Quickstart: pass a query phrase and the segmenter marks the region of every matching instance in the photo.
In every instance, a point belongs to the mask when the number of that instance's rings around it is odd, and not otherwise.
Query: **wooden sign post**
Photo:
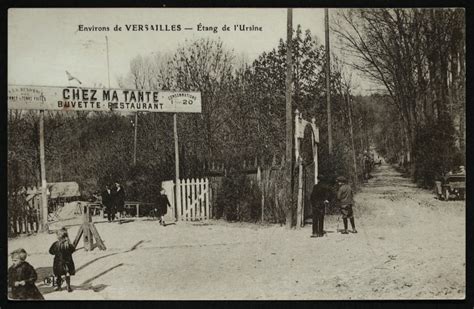
[[[84,246],[85,251],[92,251],[96,247],[102,250],[107,250],[99,234],[92,221],[89,205],[83,205],[83,222],[77,234],[73,244],[76,248],[81,236],[83,236]],[[94,238],[97,241],[94,245]]]
[[[45,159],[45,150],[44,127],[44,110],[40,110],[39,128],[40,148],[40,154],[41,188],[41,203],[40,216],[41,214],[40,229],[42,231],[48,231],[48,209],[47,186],[46,176]]]
[[[179,167],[179,151],[178,136],[177,119],[177,115],[175,112],[173,116],[174,130],[174,135],[175,157],[175,206],[175,213],[176,215],[175,220],[177,221],[181,219],[179,216],[180,216],[181,210],[180,212],[181,206],[180,180]]]
[[[201,92],[163,91],[136,89],[111,89],[109,80],[109,88],[69,87],[36,86],[18,85],[8,85],[8,109],[29,110],[40,110],[40,159],[41,163],[42,211],[40,212],[42,225],[47,227],[47,214],[48,216],[46,189],[47,189],[44,144],[44,110],[61,111],[101,111],[108,112],[112,110],[122,112],[135,112],[134,158],[132,163],[136,164],[136,153],[138,112],[161,112],[174,113],[175,162],[176,184],[179,180],[179,154],[177,124],[177,113],[201,113]],[[97,246],[105,248],[95,228],[90,219],[85,217],[84,222],[74,242],[76,246],[81,235],[84,234],[85,248],[92,250],[92,241],[94,236],[98,242]],[[180,189],[178,184],[175,190],[177,210],[180,206]],[[84,212],[84,216],[89,213],[88,209]]]

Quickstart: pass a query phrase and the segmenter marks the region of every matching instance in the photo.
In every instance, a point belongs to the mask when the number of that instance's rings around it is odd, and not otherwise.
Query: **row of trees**
[[[361,173],[360,154],[374,143],[385,158],[408,163],[414,177],[426,185],[456,164],[464,162],[465,55],[464,11],[449,9],[353,9],[340,11],[333,18],[333,33],[337,34],[342,51],[348,54],[343,61],[333,56],[330,81],[332,108],[333,154],[328,153],[325,75],[325,50],[314,35],[298,26],[293,34],[293,110],[298,109],[308,121],[314,116],[320,131],[319,160],[320,172],[332,179],[339,175],[349,176],[355,183]],[[229,169],[238,170],[245,160],[267,167],[276,158],[279,163],[285,152],[285,104],[286,44],[282,38],[272,50],[264,52],[251,62],[227,48],[221,40],[198,39],[185,42],[170,54],[137,55],[130,63],[130,73],[119,79],[120,87],[159,90],[201,91],[202,97],[202,114],[178,114],[178,126],[182,177],[202,177],[208,175],[213,164],[225,165]],[[162,113],[140,113],[137,117],[111,112],[47,112],[45,116],[47,181],[77,181],[85,195],[90,194],[108,182],[119,181],[125,184],[129,198],[144,200],[151,198],[162,180],[174,179],[173,115]],[[10,111],[8,118],[8,166],[9,192],[15,192],[18,186],[39,185],[38,114],[33,111]],[[386,89],[383,93],[366,96],[354,96],[349,66],[361,72]],[[133,164],[134,127],[137,126],[137,164]]]
[[[352,9],[338,11],[333,29],[338,37],[341,48],[351,60],[349,64],[385,89],[385,96],[377,99],[379,103],[385,104],[385,115],[380,118],[380,132],[376,139],[378,148],[387,156],[395,161],[402,161],[409,169],[413,178],[425,186],[430,186],[435,178],[449,171],[455,165],[463,164],[465,149],[465,17],[463,9]]]
[[[222,41],[210,39],[199,39],[185,42],[174,53],[164,54],[140,55],[131,60],[129,74],[119,79],[120,86],[129,88],[159,90],[201,91],[202,97],[202,114],[178,114],[178,126],[182,177],[200,177],[208,173],[212,164],[225,164],[227,168],[237,169],[244,161],[251,162],[257,161],[260,166],[270,165],[275,156],[279,163],[285,152],[285,70],[286,44],[282,38],[275,48],[262,54],[252,63],[245,61],[245,57],[226,48]],[[47,112],[45,117],[47,178],[48,182],[61,181],[77,181],[85,194],[90,194],[107,182],[122,181],[128,189],[129,197],[142,199],[151,195],[162,180],[174,178],[174,149],[172,131],[172,116],[164,113],[139,113],[137,125],[133,116],[111,112]],[[349,106],[348,88],[341,73],[341,64],[333,66],[331,78],[331,95],[333,102],[334,155],[329,157],[327,147],[327,124],[325,99],[324,48],[309,30],[303,32],[299,25],[294,32],[293,47],[294,81],[293,108],[303,112],[304,117],[308,119],[315,117],[321,133],[320,156],[321,172],[331,177],[342,174],[349,176],[354,173],[351,146],[347,125]],[[9,165],[17,167],[8,171],[16,174],[16,185],[34,185],[39,183],[37,112],[11,111],[9,115]],[[132,165],[134,125],[137,126],[137,165]],[[360,135],[362,130],[355,124],[355,134]],[[362,118],[354,108],[355,117]],[[357,153],[362,144],[357,143]]]

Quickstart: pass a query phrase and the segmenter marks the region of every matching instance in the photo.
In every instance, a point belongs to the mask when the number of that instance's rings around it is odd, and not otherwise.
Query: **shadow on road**
[[[90,265],[95,262],[102,259],[119,254],[126,253],[130,252],[134,250],[141,244],[145,241],[143,240],[141,240],[138,242],[129,249],[124,251],[118,252],[113,253],[98,257],[82,265],[75,270],[78,271],[79,271]]]
[[[124,224],[136,221],[133,219],[126,219],[124,220],[118,221],[118,224]]]
[[[108,285],[100,284],[95,286],[90,283],[100,277],[108,273],[116,268],[123,266],[125,264],[120,263],[86,280],[79,285],[71,285],[73,290],[92,290],[95,292],[99,292],[105,289]],[[37,273],[40,274],[42,279],[36,281],[40,283],[37,284],[38,288],[42,295],[48,294],[56,291],[55,290],[55,286],[52,286],[52,284],[44,284],[44,278],[49,277],[52,273],[52,267],[37,268]],[[62,292],[61,290],[56,292]],[[40,278],[40,275],[37,276]]]
[[[96,275],[89,279],[88,279],[81,284],[81,286],[85,286],[89,285],[92,281],[102,276],[116,268],[120,267],[124,265],[123,263],[120,263]]]

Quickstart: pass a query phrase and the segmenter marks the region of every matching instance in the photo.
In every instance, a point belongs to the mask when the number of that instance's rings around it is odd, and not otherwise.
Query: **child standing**
[[[346,177],[341,176],[336,179],[339,186],[337,193],[337,198],[343,219],[344,229],[341,233],[344,234],[348,234],[348,224],[347,219],[349,219],[352,227],[351,233],[358,233],[355,227],[355,223],[353,215],[353,203],[354,205],[353,197],[353,193],[351,187],[347,183]]]
[[[58,240],[52,244],[49,250],[50,254],[54,255],[53,272],[56,277],[57,286],[55,290],[59,291],[63,289],[61,288],[62,280],[62,276],[65,276],[67,287],[68,292],[73,292],[70,283],[70,276],[75,274],[75,267],[74,262],[72,258],[72,254],[75,250],[75,247],[70,242],[66,228],[64,227],[57,231]]]
[[[23,249],[17,249],[11,253],[11,257],[13,264],[8,270],[8,282],[9,290],[12,291],[10,295],[12,299],[25,300],[45,300],[35,284],[35,282],[37,279],[37,274],[34,268],[30,264],[26,262],[27,252]]]
[[[166,226],[164,218],[167,212],[167,208],[171,206],[166,194],[166,191],[162,187],[159,196],[157,197],[156,206],[158,210],[158,214],[160,219],[160,223],[161,225]]]

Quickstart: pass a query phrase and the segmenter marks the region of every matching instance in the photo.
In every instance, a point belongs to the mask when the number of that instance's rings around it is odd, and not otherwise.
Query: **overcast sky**
[[[110,73],[111,87],[118,87],[117,78],[128,73],[130,60],[138,54],[147,55],[153,52],[163,52],[172,51],[186,40],[203,37],[221,38],[227,48],[234,50],[236,54],[244,53],[251,61],[261,53],[276,47],[280,38],[286,38],[286,9],[170,9],[166,8],[114,9],[76,9],[10,9],[8,13],[8,83],[20,85],[38,85],[65,86],[69,85],[65,71],[69,72],[82,81],[84,86],[92,86],[101,83],[107,86],[106,35],[109,41]],[[301,24],[303,29],[308,29],[324,43],[324,9],[293,9],[293,25]],[[181,25],[181,31],[170,32],[158,31],[126,31],[125,25],[131,24],[152,25]],[[262,31],[248,32],[235,31],[223,32],[221,28],[225,25],[233,26],[237,24],[262,27]],[[102,27],[109,27],[111,31],[78,31],[79,25]],[[197,31],[198,24],[218,27],[218,32]],[[115,25],[123,26],[121,32],[112,31]]]

